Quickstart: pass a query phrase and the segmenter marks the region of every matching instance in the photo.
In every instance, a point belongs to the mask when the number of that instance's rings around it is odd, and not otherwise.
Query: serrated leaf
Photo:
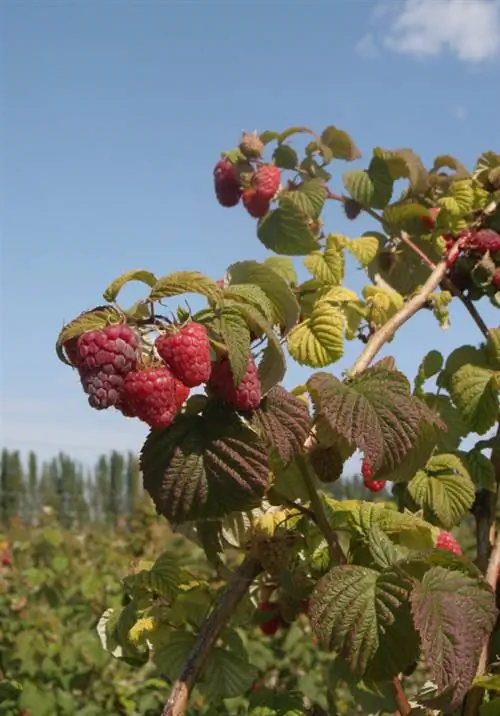
[[[321,140],[322,144],[327,146],[331,151],[333,157],[339,159],[347,161],[353,161],[361,157],[361,153],[349,135],[345,132],[332,125],[326,128],[321,135]]]
[[[111,324],[125,323],[123,314],[115,308],[111,306],[100,306],[91,310],[83,312],[70,322],[63,327],[58,336],[56,343],[56,351],[61,361],[71,365],[64,354],[62,347],[66,342],[81,335],[86,332],[92,330],[100,330]]]
[[[338,361],[343,356],[343,340],[345,320],[343,313],[340,309],[323,301],[315,305],[309,318],[298,325],[288,334],[287,341],[288,350],[291,357],[300,364],[315,367],[322,367]]]
[[[153,657],[158,669],[169,678],[172,682],[178,678],[187,659],[194,645],[195,639],[195,635],[189,632],[179,629],[174,629],[163,625],[153,636],[152,641],[155,647]]]
[[[145,270],[139,269],[128,271],[116,278],[106,289],[103,294],[104,300],[111,302],[115,301],[122,287],[132,281],[138,281],[143,283],[152,288],[158,280],[152,272]]]
[[[453,373],[449,382],[449,388],[451,396],[466,423],[471,430],[482,435],[492,428],[498,420],[499,410],[499,374],[488,367],[466,363]]]
[[[224,298],[225,305],[231,301],[247,303],[261,312],[270,325],[280,320],[280,315],[273,303],[259,286],[250,284],[230,284],[225,291]]]
[[[431,350],[423,358],[419,366],[415,380],[415,393],[420,395],[422,392],[422,387],[427,380],[437,374],[443,368],[444,359],[441,353],[436,350]]]
[[[159,278],[153,287],[149,296],[149,301],[156,301],[185,293],[197,293],[205,296],[213,301],[220,302],[223,296],[223,292],[216,282],[199,272],[193,271],[178,271]]]
[[[489,361],[492,366],[500,370],[500,328],[493,328],[488,331],[488,335],[486,345],[486,352],[488,353]]]
[[[296,127],[291,127],[285,130],[281,133],[279,135],[278,141],[281,143],[287,139],[295,134],[300,134],[305,133],[314,135],[314,133],[311,129],[301,126]]]
[[[375,235],[369,234],[365,234],[357,239],[348,241],[346,245],[347,250],[356,258],[362,267],[368,266],[375,258],[379,250],[380,243],[379,238]]]
[[[427,216],[428,211],[426,207],[418,203],[405,201],[392,204],[386,207],[383,212],[383,220],[390,226],[397,229],[406,230],[410,233],[419,233],[414,229],[422,227],[422,217]]]
[[[224,307],[219,317],[219,324],[221,334],[228,351],[228,356],[235,385],[239,385],[248,368],[248,363],[250,352],[250,331],[245,317],[236,309]]]
[[[462,438],[469,432],[458,410],[453,404],[447,395],[424,394],[423,399],[429,407],[429,408],[439,415],[446,427],[446,431],[442,433],[437,444],[436,448],[438,452],[443,453],[452,452],[458,448]]]
[[[150,569],[143,569],[132,575],[127,576],[124,580],[124,586],[126,591],[132,595],[141,592],[145,592],[149,594],[155,594],[172,600],[176,597],[179,587],[183,580],[183,575],[177,560],[170,552],[164,552],[157,559]]]
[[[374,193],[374,186],[366,170],[360,169],[351,170],[343,174],[343,182],[344,186],[354,200],[363,206],[370,207],[372,198]]]
[[[424,517],[431,521],[436,520],[444,529],[449,530],[459,523],[474,502],[475,496],[475,487],[465,466],[458,455],[443,454],[431,457],[423,470],[419,470],[409,482],[407,488],[412,499],[418,507],[422,509]]]
[[[375,286],[368,285],[363,288],[363,295],[365,299],[368,310],[368,321],[376,327],[382,326],[404,306],[404,300],[400,293],[393,290]]]
[[[298,281],[297,274],[292,260],[286,257],[272,256],[265,259],[264,264],[272,269],[282,277],[286,282],[292,286],[297,285]]]
[[[275,149],[272,156],[274,163],[279,167],[283,169],[293,170],[299,165],[299,159],[297,153],[290,145],[280,144]]]
[[[266,130],[259,135],[260,140],[265,144],[267,144],[275,140],[279,140],[280,136],[280,133],[270,130]]]
[[[393,187],[393,181],[388,163],[383,159],[376,156],[371,161],[368,170],[354,170],[344,173],[343,178],[343,182],[346,189],[354,200],[363,206],[378,209],[382,209],[386,207],[392,197]]]
[[[282,201],[278,208],[270,211],[258,222],[257,235],[262,244],[268,249],[278,254],[285,254],[291,256],[298,256],[305,255],[319,247],[319,243],[310,226],[310,219],[294,204],[290,201]]]
[[[320,179],[326,182],[331,180],[332,176],[329,172],[325,170],[323,164],[320,165],[312,156],[306,156],[302,161],[300,165],[300,170],[303,172],[307,172],[311,178]],[[328,163],[328,161],[325,156],[325,163]],[[324,148],[329,152],[331,151],[326,147]]]
[[[263,291],[274,306],[276,323],[282,324],[287,332],[295,325],[299,316],[299,306],[294,294],[287,283],[273,268],[255,261],[242,261],[230,265],[227,271],[231,284],[253,284],[257,286]]]
[[[390,570],[380,573],[372,569],[356,565],[336,566],[319,581],[313,593],[308,611],[313,631],[322,642],[325,648],[335,651],[345,660],[353,673],[359,676],[366,675],[376,680],[386,680],[405,670],[418,656],[418,638],[412,626],[408,598],[411,583]]]
[[[292,190],[287,190],[281,193],[279,199],[280,206],[284,206],[287,202],[291,202],[301,213],[311,219],[316,220],[320,215],[326,199],[326,195],[324,183],[321,179],[312,179],[302,183]]]
[[[440,693],[453,689],[453,697],[449,710],[453,711],[461,702],[475,675],[481,650],[495,623],[497,612],[493,593],[486,582],[462,573],[437,566],[430,569],[425,573],[421,581],[415,585],[411,595],[412,613],[415,626],[420,634],[423,654]]]
[[[416,441],[413,447],[407,454],[403,461],[393,470],[388,472],[380,471],[375,474],[375,479],[383,479],[387,481],[396,483],[407,482],[423,467],[431,456],[439,442],[440,438],[446,430],[446,424],[437,419],[433,422],[426,420],[422,420],[420,424]]]
[[[343,286],[334,286],[332,287],[327,287],[321,291],[317,301],[327,301],[341,305],[347,302],[358,302],[358,295],[353,291]]]
[[[325,250],[312,253],[304,259],[304,264],[311,274],[322,284],[329,286],[341,284],[344,276],[345,262],[342,250],[338,247],[333,239],[329,236],[327,239]]]
[[[457,159],[450,155],[438,155],[435,160],[431,171],[436,172],[442,168],[449,168],[455,171],[457,177],[463,177],[470,176],[470,173],[468,171]]]
[[[466,452],[463,451],[457,452],[457,456],[461,459],[477,489],[482,490],[488,490],[496,494],[497,485],[496,483],[495,470],[492,461],[479,451],[478,445],[476,444],[476,449]]]
[[[275,386],[268,394],[259,408],[252,416],[252,422],[256,430],[260,432],[264,441],[271,447],[275,448],[285,466],[303,451],[303,447],[311,426],[311,421],[307,404],[302,400],[286,390],[281,386]]]
[[[377,567],[383,570],[392,567],[407,554],[407,551],[394,543],[380,527],[374,526],[368,531],[368,549]]]
[[[158,512],[175,524],[180,524],[186,521],[220,517],[234,510],[250,509],[260,504],[268,483],[268,462],[267,453],[259,437],[231,411],[220,408],[213,408],[200,415],[180,414],[170,428],[163,430],[154,430],[149,433],[141,452],[140,464],[145,488],[153,499]]]
[[[381,469],[392,470],[401,463],[418,439],[421,419],[434,423],[435,417],[424,403],[411,395],[408,381],[402,373],[377,364],[345,383],[326,373],[316,373],[308,380],[308,388],[314,404],[316,415],[324,419],[332,429],[342,435],[350,445],[362,450],[374,473]]]
[[[232,651],[227,651],[217,646],[211,651],[210,656],[201,674],[201,678],[197,685],[200,691],[208,701],[235,697],[245,693],[256,679],[259,673],[257,668],[248,661]]]

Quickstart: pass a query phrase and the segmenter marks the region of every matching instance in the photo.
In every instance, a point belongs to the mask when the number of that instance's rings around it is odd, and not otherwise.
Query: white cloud
[[[436,56],[444,52],[454,54],[459,60],[467,62],[480,62],[496,56],[500,51],[500,0],[405,0],[400,4],[394,4],[391,18],[387,14],[387,4],[380,5],[381,12],[373,16],[376,22],[382,15],[386,29],[381,35],[381,44],[392,51],[423,58]]]

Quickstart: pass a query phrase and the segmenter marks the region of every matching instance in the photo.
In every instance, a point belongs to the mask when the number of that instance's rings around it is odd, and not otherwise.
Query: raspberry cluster
[[[446,246],[445,250],[449,268],[448,277],[459,290],[467,293],[471,299],[476,300],[495,292],[500,288],[500,235],[496,230],[486,228],[471,230],[464,230],[456,236],[450,235],[445,236]]]
[[[154,428],[166,428],[171,424],[187,399],[191,389],[203,385],[216,397],[238,410],[245,411],[256,409],[262,400],[261,386],[254,360],[250,356],[247,373],[236,387],[228,358],[212,362],[209,339],[205,326],[191,321],[181,326],[169,326],[156,338],[154,354],[143,358],[141,350],[141,336],[137,330],[125,324],[108,326],[102,329],[89,331],[67,341],[64,346],[67,359],[79,373],[81,384],[92,408],[101,410],[113,407],[127,417],[137,418]]]
[[[453,553],[457,555],[462,555],[462,551],[461,547],[457,541],[452,534],[446,531],[441,531],[438,536],[436,542],[436,547],[440,549],[444,549]]]
[[[385,487],[386,481],[384,480],[373,480],[373,469],[370,463],[365,458],[362,462],[361,471],[365,487],[371,491],[375,493],[379,492]]]
[[[281,180],[281,171],[275,164],[265,163],[261,160],[264,145],[256,134],[244,133],[239,146],[240,159],[233,161],[226,157],[221,158],[217,163],[214,170],[214,188],[217,199],[222,206],[228,208],[236,206],[241,200],[248,213],[254,218],[261,218],[268,213],[272,201],[279,191]]]

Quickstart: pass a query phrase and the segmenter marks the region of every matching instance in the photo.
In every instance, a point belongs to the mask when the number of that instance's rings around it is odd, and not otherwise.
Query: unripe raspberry
[[[262,197],[270,200],[274,198],[280,188],[281,176],[280,168],[273,164],[265,164],[260,166],[259,166],[253,176],[252,183],[253,187],[258,193]]]
[[[175,376],[186,386],[190,388],[195,387],[207,382],[211,371],[210,345],[206,328],[201,324],[192,322],[175,331],[159,336],[155,344],[156,349],[159,355]]]
[[[256,549],[256,555],[264,570],[273,576],[279,575],[289,564],[291,557],[291,548],[293,545],[293,540],[283,537],[278,538],[261,539],[257,541],[255,545]]]
[[[168,368],[153,368],[129,372],[125,378],[123,390],[123,405],[128,412],[145,422],[153,428],[166,428],[172,423],[178,411],[175,397],[175,381],[174,377]]]
[[[462,555],[462,550],[459,544],[453,536],[452,534],[446,531],[441,531],[438,536],[436,542],[436,548],[444,549],[453,553],[457,555]]]
[[[231,162],[227,158],[223,158],[218,161],[214,170],[214,187],[217,199],[222,206],[229,208],[236,206],[239,202],[241,195],[241,190],[236,173]]]
[[[243,204],[248,213],[254,218],[261,218],[268,213],[270,206],[270,200],[258,193],[257,189],[248,189],[243,192],[242,198]]]
[[[349,220],[354,220],[358,217],[362,210],[362,206],[358,202],[351,198],[345,198],[343,204],[344,212],[346,216]]]
[[[252,159],[260,158],[264,149],[264,144],[256,133],[246,133],[245,131],[242,135],[239,147],[240,150],[247,158]]]
[[[342,473],[343,467],[343,460],[337,448],[334,446],[325,448],[317,448],[310,453],[310,458],[312,466],[319,480],[324,483],[332,483],[339,479]]]
[[[236,388],[231,368],[228,358],[224,358],[220,361],[212,364],[212,371],[207,386],[215,396],[220,398],[229,405],[239,410],[246,411],[256,409],[260,404],[262,398],[260,381],[254,359],[250,355],[247,372]]]
[[[107,373],[114,372],[122,375],[136,368],[139,360],[139,336],[135,330],[126,325],[112,325],[100,330],[87,331],[78,338],[77,347],[80,358],[78,364],[79,369],[84,372],[100,369],[104,369]]]

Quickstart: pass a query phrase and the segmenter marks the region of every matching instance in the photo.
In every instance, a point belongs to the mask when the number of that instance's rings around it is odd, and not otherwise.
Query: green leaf
[[[220,330],[228,351],[228,356],[235,385],[239,385],[247,370],[250,352],[250,331],[245,317],[236,309],[226,307],[222,311],[219,318]]]
[[[426,420],[422,420],[419,427],[416,441],[413,446],[404,459],[395,469],[388,472],[382,471],[376,473],[375,479],[383,479],[394,483],[407,482],[425,465],[438,445],[441,436],[446,429],[446,424],[436,419],[435,423]]]
[[[354,240],[350,240],[346,242],[346,248],[358,261],[363,268],[372,262],[378,253],[380,242],[378,236],[367,233]]]
[[[422,225],[422,217],[427,216],[428,211],[426,207],[418,203],[411,201],[405,201],[394,203],[386,207],[383,212],[383,221],[395,230],[405,230],[411,233],[420,233],[417,229],[421,229]]]
[[[415,393],[419,395],[422,393],[422,387],[427,380],[437,374],[443,367],[444,358],[440,352],[436,350],[431,350],[423,358],[419,366],[415,380]]]
[[[450,394],[470,430],[482,435],[489,431],[498,421],[499,409],[499,390],[500,376],[488,367],[466,363],[454,372],[449,383]]]
[[[446,432],[442,433],[436,447],[438,452],[447,453],[452,452],[457,449],[462,439],[469,431],[460,414],[447,395],[424,394],[423,399],[429,407],[429,408],[438,414],[446,427]]]
[[[368,170],[354,170],[344,173],[343,178],[343,182],[346,189],[354,200],[363,206],[378,209],[384,209],[391,200],[393,189],[393,181],[389,167],[386,161],[380,158],[375,156],[370,163]]]
[[[486,675],[476,677],[474,680],[473,685],[491,691],[500,691],[500,674],[484,674]]]
[[[366,675],[376,680],[387,680],[405,670],[418,657],[418,638],[412,626],[408,598],[411,582],[390,569],[380,573],[372,569],[356,565],[345,565],[332,568],[318,583],[310,601],[309,614],[313,631],[321,641],[324,647],[334,651],[344,658],[354,675],[362,676]]]
[[[407,554],[407,551],[398,546],[388,537],[386,533],[377,526],[373,526],[368,533],[368,545],[369,551],[375,563],[376,567],[383,570],[392,567]]]
[[[429,178],[428,173],[421,159],[410,149],[401,149],[393,151],[384,150],[380,148],[376,148],[373,152],[375,156],[385,160],[388,164],[392,177],[394,181],[404,178],[409,179],[412,193],[416,195],[425,194],[429,186]]]
[[[213,301],[219,302],[222,300],[223,292],[216,282],[199,272],[193,271],[178,271],[159,278],[153,287],[149,296],[149,301],[156,301],[185,293],[197,293],[205,296]]]
[[[450,155],[438,155],[434,161],[432,169],[433,172],[438,172],[442,168],[449,168],[455,171],[457,177],[467,177],[471,175],[468,171],[457,159]]]
[[[346,382],[342,382],[333,376],[322,372],[314,374],[307,383],[314,405],[316,416],[324,419],[333,430],[344,437],[348,444],[361,450],[374,471],[394,469],[401,463],[417,441],[420,430],[420,422],[424,419],[431,423],[435,422],[435,416],[421,401],[411,395],[408,381],[402,373],[388,368],[381,362]]]
[[[460,522],[461,518],[465,515],[474,502],[475,496],[475,487],[465,466],[458,455],[443,454],[432,457],[427,463],[424,469],[418,471],[408,484],[408,491],[412,499],[423,512],[425,518],[431,521],[435,520],[445,529],[449,530]]]
[[[320,164],[311,156],[306,156],[302,161],[300,165],[300,170],[307,173],[311,178],[320,179],[326,182],[331,180],[332,176],[329,172],[324,169],[324,164]],[[327,152],[331,154],[330,150],[326,147],[323,148],[328,151]]]
[[[272,141],[281,139],[280,138],[280,133],[270,130],[266,130],[259,135],[260,140],[265,144],[267,144],[271,142]]]
[[[79,336],[88,331],[102,329],[111,324],[121,324],[125,323],[123,314],[115,308],[111,306],[100,306],[91,310],[83,312],[69,323],[63,327],[58,336],[56,343],[56,351],[61,361],[71,366],[65,355],[62,347],[68,341]]]
[[[295,134],[300,134],[305,133],[309,134],[314,135],[314,132],[310,129],[306,127],[298,126],[300,127],[292,127],[285,130],[279,134],[278,141],[281,143],[287,139]]]
[[[344,274],[345,261],[342,251],[336,244],[332,237],[327,237],[326,248],[322,251],[317,251],[311,254],[304,259],[304,264],[311,274],[321,283],[329,286],[341,284]]]
[[[487,344],[486,342],[486,352],[487,352],[490,364],[494,367],[500,370],[500,328],[493,328],[488,331]]]
[[[352,198],[356,200],[361,205],[369,207],[371,206],[371,202],[374,192],[374,186],[366,170],[360,169],[344,172],[343,179],[344,186]]]
[[[269,324],[272,325],[280,321],[280,313],[264,291],[258,285],[246,284],[231,284],[225,289],[224,298],[224,304],[234,307],[233,301],[239,310],[238,303],[244,303],[252,306],[261,312]],[[256,327],[251,326],[252,330]]]
[[[494,596],[489,586],[484,579],[474,578],[466,574],[437,566],[430,569],[424,575],[421,581],[415,585],[411,595],[412,611],[414,623],[420,635],[423,655],[431,671],[433,679],[441,693],[449,689],[453,691],[451,711],[460,704],[475,675],[481,650],[495,623],[497,615]]]
[[[197,685],[199,689],[208,701],[239,696],[247,691],[259,675],[258,669],[250,664],[248,660],[231,651],[227,651],[217,646],[211,651],[210,656],[201,674],[201,679]]]
[[[496,483],[495,470],[492,461],[480,452],[476,443],[476,449],[466,452],[461,451],[456,453],[465,466],[471,478],[477,489],[484,490],[488,490],[496,494]]]
[[[323,301],[315,305],[309,318],[298,325],[288,334],[287,343],[289,355],[300,364],[315,367],[322,367],[338,361],[343,356],[343,342],[345,319],[342,310]]]
[[[299,159],[297,153],[290,145],[280,144],[275,149],[272,156],[274,163],[279,167],[283,169],[293,170],[299,165]]]
[[[305,255],[319,247],[319,243],[310,226],[310,219],[292,201],[282,201],[279,207],[269,212],[258,222],[257,235],[262,244],[268,249],[278,254],[286,254],[292,256],[298,256]]]
[[[280,206],[283,206],[290,202],[304,215],[311,219],[315,220],[319,218],[326,199],[326,195],[324,183],[321,179],[312,179],[302,183],[294,189],[286,190],[281,193],[279,199]]]
[[[195,639],[195,635],[181,629],[173,629],[162,624],[161,627],[152,634],[151,639],[154,646],[154,661],[161,673],[166,675],[172,682],[179,677],[184,664],[194,645]]]
[[[275,322],[284,326],[286,331],[290,330],[295,324],[299,316],[299,306],[294,294],[287,282],[272,268],[267,265],[252,261],[240,261],[228,267],[227,271],[231,284],[253,284],[259,287],[273,304],[275,311]]]
[[[263,263],[281,276],[289,285],[293,286],[297,285],[298,281],[297,274],[292,260],[288,258],[277,256],[270,256]]]
[[[303,447],[311,426],[311,421],[307,403],[286,390],[281,386],[275,386],[262,401],[261,406],[253,413],[252,420],[253,427],[261,434],[263,440],[271,447],[275,448],[285,465],[290,462],[303,451]]]
[[[268,459],[265,447],[255,432],[240,420],[234,412],[221,408],[213,407],[200,416],[181,414],[169,429],[150,431],[142,449],[140,462],[145,488],[153,499],[158,512],[175,524],[180,524],[186,521],[220,517],[234,510],[250,509],[260,504],[268,484]]]
[[[479,710],[478,716],[497,716],[500,711],[500,698],[496,698],[491,701],[482,704]]]
[[[347,161],[353,161],[361,157],[361,153],[349,135],[345,132],[332,125],[326,128],[321,135],[321,142],[331,150],[333,157],[339,159]]]
[[[116,278],[106,289],[103,294],[103,298],[107,301],[111,302],[115,301],[122,287],[132,281],[138,281],[144,283],[150,287],[153,287],[157,281],[156,275],[146,270],[138,269],[128,271]]]

